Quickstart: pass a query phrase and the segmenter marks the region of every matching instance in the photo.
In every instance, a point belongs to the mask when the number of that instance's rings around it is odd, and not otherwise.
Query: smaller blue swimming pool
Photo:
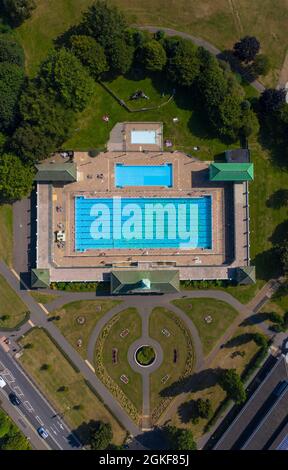
[[[131,144],[156,144],[156,131],[152,130],[148,130],[150,131],[131,131]]]
[[[134,166],[119,164],[115,164],[115,187],[140,186],[160,186],[171,187],[173,183],[173,175],[172,164],[167,164],[155,166],[144,166],[140,165]]]

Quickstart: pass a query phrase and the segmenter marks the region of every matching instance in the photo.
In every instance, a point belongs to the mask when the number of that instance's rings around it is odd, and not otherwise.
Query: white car
[[[0,377],[0,388],[4,388],[6,386],[6,382],[5,381],[2,377],[1,375]]]

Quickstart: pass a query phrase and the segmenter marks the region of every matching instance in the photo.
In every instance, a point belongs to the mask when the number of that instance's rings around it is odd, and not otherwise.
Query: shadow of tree
[[[218,379],[222,371],[222,368],[212,369],[210,368],[191,375],[185,378],[175,382],[161,391],[160,395],[164,397],[172,397],[177,395],[180,393],[196,392],[212,387],[218,383]]]
[[[178,408],[178,414],[180,419],[183,424],[186,424],[190,422],[195,415],[196,417],[198,409],[196,404],[196,400],[190,400],[190,401],[182,403]]]
[[[278,224],[273,233],[269,239],[273,245],[277,245],[282,243],[287,237],[288,233],[288,220],[285,220],[285,221],[279,224]]]
[[[256,325],[262,323],[270,318],[270,313],[262,312],[264,313],[257,313],[252,315],[244,320],[240,325],[241,326],[247,326]]]
[[[227,341],[224,346],[226,348],[231,348],[235,347],[240,346],[249,342],[253,339],[253,334],[251,333],[243,333]]]
[[[92,431],[98,428],[100,421],[91,420],[88,422],[84,422],[77,428],[73,430],[73,432],[81,442],[84,445],[88,445],[90,442],[90,437],[91,431]]]
[[[285,206],[288,206],[288,189],[280,189],[275,192],[269,197],[266,202],[266,206],[269,208],[278,209]]]
[[[257,279],[262,280],[268,281],[270,279],[274,277],[278,277],[282,272],[282,268],[279,261],[279,253],[278,248],[274,247],[256,255],[252,261],[252,262],[256,267],[256,275]]]

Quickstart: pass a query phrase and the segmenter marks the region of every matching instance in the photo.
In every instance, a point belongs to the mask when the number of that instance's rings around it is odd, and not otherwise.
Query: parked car
[[[47,439],[49,435],[47,431],[42,427],[42,426],[38,428],[37,431],[40,436],[44,439]]]
[[[0,388],[4,388],[6,386],[6,382],[5,381],[2,377],[1,375],[0,377]]]
[[[14,393],[10,393],[9,396],[9,398],[12,404],[18,406],[22,403],[21,402],[17,395]]]

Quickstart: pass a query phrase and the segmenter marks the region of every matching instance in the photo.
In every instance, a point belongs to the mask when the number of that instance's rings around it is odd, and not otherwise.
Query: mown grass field
[[[20,341],[23,346],[28,343],[32,343],[34,348],[28,349],[24,349],[24,353],[20,359],[21,364],[28,373],[33,378],[40,389],[49,400],[55,406],[57,411],[64,414],[65,420],[72,430],[76,431],[83,443],[87,442],[89,431],[87,424],[99,421],[110,422],[113,430],[113,442],[121,444],[125,437],[125,432],[115,419],[86,384],[81,374],[77,373],[44,331],[43,329],[34,328]],[[46,370],[40,370],[43,364],[49,364],[52,369]],[[58,391],[61,386],[69,387],[67,391]]]
[[[132,370],[128,362],[127,355],[130,345],[141,336],[141,319],[135,308],[129,308],[117,315],[119,319],[111,328],[107,337],[104,342],[102,358],[103,364],[111,378],[112,378],[123,391],[137,409],[140,414],[142,413],[142,378],[140,374]],[[112,358],[112,350],[113,348],[117,349],[117,363],[113,363]],[[125,384],[119,379],[122,374],[126,375],[128,377],[129,383]],[[120,337],[120,333],[126,329],[129,329],[129,334],[123,338]]]
[[[0,328],[14,328],[26,317],[27,307],[11,288],[2,275],[0,275]],[[8,319],[3,319],[1,318],[7,315]]]
[[[13,238],[13,219],[12,206],[7,204],[2,204],[4,205],[0,205],[0,228],[1,226],[0,235],[0,259],[4,260],[7,265],[10,266],[12,265],[12,258],[13,244],[12,246]]]
[[[199,336],[202,343],[204,355],[207,355],[213,348],[227,329],[237,316],[238,312],[226,303],[215,299],[209,299],[205,298],[193,299],[186,298],[184,299],[178,299],[172,302],[173,304],[185,312],[195,325],[198,331]],[[212,322],[208,324],[205,320],[206,316],[212,316]]]
[[[184,373],[187,359],[188,349],[185,334],[175,321],[175,314],[168,310],[162,307],[156,307],[151,314],[149,320],[149,334],[154,340],[158,341],[163,351],[164,360],[158,369],[150,375],[150,404],[151,412],[157,407],[163,398],[161,392],[179,380]],[[170,336],[165,336],[162,332],[163,329],[169,330]],[[177,350],[177,357],[176,362],[174,362],[174,350]],[[168,379],[164,384],[161,379],[168,375]],[[187,330],[188,333],[190,337],[189,331]]]
[[[252,0],[236,0],[232,1],[222,0],[195,0],[188,2],[184,0],[144,0],[113,0],[109,3],[117,5],[123,10],[130,24],[150,25],[168,27],[179,31],[183,31],[207,40],[222,50],[232,48],[233,44],[241,37],[247,34],[254,35],[260,40],[263,52],[269,55],[272,64],[273,70],[265,80],[265,83],[276,84],[288,45],[286,31],[288,12],[286,0]],[[70,25],[78,23],[82,13],[94,0],[36,0],[37,8],[32,17],[18,29],[17,34],[23,44],[27,59],[27,70],[34,75],[39,64],[45,57],[53,43],[53,39],[66,30]]]
[[[225,369],[234,368],[240,375],[244,371],[246,367],[255,355],[259,349],[253,340],[243,341],[242,344],[221,348],[207,369],[195,374],[194,379],[191,385],[190,392],[186,395],[184,404],[180,405],[177,412],[172,418],[172,424],[181,427],[191,429],[195,438],[198,439],[204,434],[204,430],[207,420],[201,418],[197,424],[192,424],[187,403],[191,400],[204,399],[210,399],[213,412],[215,412],[220,403],[224,399],[226,395],[222,388],[218,385],[215,373],[219,369]],[[239,327],[234,333],[233,338],[238,337],[241,335],[258,331],[257,327],[253,326]]]
[[[61,309],[53,311],[50,315],[51,318],[60,316],[60,319],[54,320],[55,325],[58,327],[63,335],[84,359],[87,357],[87,348],[90,335],[100,318],[112,308],[117,305],[120,301],[112,300],[87,300],[83,301],[77,301],[64,305]],[[84,317],[84,324],[80,324],[76,321],[78,317]],[[80,338],[82,342],[82,346],[78,348],[77,342]]]

